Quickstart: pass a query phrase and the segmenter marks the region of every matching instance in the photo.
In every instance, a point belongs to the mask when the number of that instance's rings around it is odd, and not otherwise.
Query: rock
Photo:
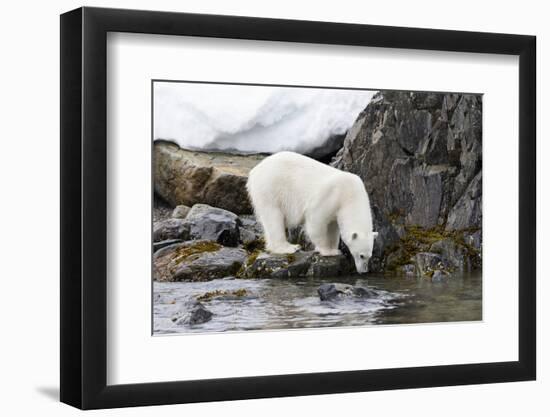
[[[205,241],[188,241],[168,246],[154,253],[153,258],[153,272],[154,280],[159,281],[203,281],[226,277],[226,276],[233,275],[240,269],[247,257],[247,253],[244,249],[225,247],[215,242]]]
[[[153,229],[153,241],[156,242],[164,241],[174,239],[185,240],[189,240],[189,224],[185,220],[181,219],[174,219],[170,218],[165,220],[155,223]]]
[[[211,320],[213,315],[213,313],[209,310],[201,303],[197,301],[193,300],[186,303],[181,307],[181,311],[179,311],[171,318],[174,323],[179,326],[186,325],[193,325],[202,324]]]
[[[406,276],[412,276],[416,275],[416,268],[414,264],[406,264],[399,267],[398,266],[397,272],[399,272]]]
[[[161,241],[155,242],[153,244],[153,252],[155,252],[163,248],[177,243],[181,243],[183,241],[180,239],[170,239],[168,240]]]
[[[481,201],[482,187],[482,181],[481,172],[479,172],[466,189],[464,193],[451,210],[448,217],[446,228],[448,230],[458,230],[470,228],[475,228],[480,229],[482,225],[482,205]]]
[[[317,291],[320,297],[321,301],[331,301],[340,300],[346,298],[370,298],[376,296],[375,292],[366,288],[347,284],[337,283],[328,283],[320,286]]]
[[[462,272],[471,270],[471,263],[469,254],[467,249],[465,246],[457,244],[453,239],[448,238],[436,242],[430,246],[430,251],[441,255],[445,259],[447,260],[454,270]]]
[[[252,254],[247,261],[243,269],[239,275],[244,278],[292,278],[305,276],[309,269],[311,260],[314,256],[313,252],[306,252],[300,251],[294,254],[284,255],[277,255],[264,252],[257,254]]]
[[[171,217],[172,207],[165,201],[161,197],[154,193],[153,200],[153,222],[156,223],[167,219]]]
[[[407,241],[406,226],[413,226],[427,229],[444,228],[448,230],[479,229],[481,225],[482,196],[481,192],[482,104],[481,95],[380,91],[373,98],[349,130],[342,147],[330,164],[334,167],[360,175],[370,196],[375,228],[379,233],[368,270],[381,271],[386,263],[384,258],[402,241]]]
[[[196,152],[179,148],[176,144],[164,141],[154,141],[154,186],[157,193],[173,206],[182,205],[192,206],[198,202],[225,209],[238,214],[245,214],[252,213],[252,208],[247,196],[246,183],[249,171],[263,159],[266,155],[238,155],[215,152]]]
[[[204,204],[196,204],[191,209],[187,215],[185,221],[189,226],[189,230],[188,239],[198,239],[216,241],[225,246],[230,246],[234,247],[238,245],[239,241],[239,219],[237,215],[229,211]]]
[[[443,258],[438,254],[425,252],[417,253],[414,259],[415,261],[415,268],[417,275],[421,277],[426,276],[431,277],[436,270],[443,270],[447,271],[450,267],[450,265],[447,260]]]
[[[449,273],[441,270],[435,270],[432,276],[432,282],[443,282],[447,281],[448,277],[449,277]]]
[[[345,275],[355,273],[356,271],[353,261],[350,261],[345,255],[329,256],[325,257],[315,254],[310,260],[310,264],[308,269],[306,275],[312,277],[328,277]]]
[[[255,242],[260,243],[259,241],[263,241],[263,229],[260,223],[255,218],[253,215],[241,215],[239,217],[240,225],[239,229],[241,242],[245,245],[251,244]]]
[[[176,206],[171,215],[172,218],[176,218],[185,219],[191,208],[185,205],[180,205]]]

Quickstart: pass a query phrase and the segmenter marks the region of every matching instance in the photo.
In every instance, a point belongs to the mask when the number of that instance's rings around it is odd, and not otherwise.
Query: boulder
[[[363,287],[340,283],[328,283],[320,286],[317,290],[320,297],[321,301],[334,301],[343,299],[348,298],[371,298],[377,295],[374,291]]]
[[[236,247],[239,242],[239,219],[237,215],[229,211],[204,204],[196,204],[191,209],[186,216],[185,221],[188,225],[188,239],[198,239],[216,241],[222,245]]]
[[[417,276],[424,277],[431,277],[436,270],[441,270],[447,272],[451,266],[447,260],[438,254],[426,252],[422,252],[415,255],[414,259],[415,263],[415,268]]]
[[[431,245],[430,252],[440,254],[451,265],[453,270],[462,272],[471,270],[471,266],[470,255],[467,248],[463,245],[458,244],[456,241],[450,238],[445,238],[447,239],[440,240]]]
[[[225,247],[215,242],[207,241],[188,241],[168,246],[155,252],[153,256],[153,272],[154,280],[159,281],[203,281],[221,278],[235,274],[241,267],[247,257],[247,253],[244,249]]]
[[[202,324],[211,320],[213,313],[209,310],[201,303],[195,300],[188,301],[188,302],[181,306],[179,311],[172,316],[171,320],[178,326],[187,325],[191,326],[195,325]]]
[[[225,209],[238,214],[252,213],[252,208],[247,195],[246,184],[249,171],[263,159],[266,155],[238,155],[215,152],[198,152],[179,148],[176,144],[164,141],[154,141],[154,191],[167,201],[171,206],[183,205],[192,206],[198,202]]]
[[[255,215],[239,215],[240,226],[239,228],[241,243],[248,245],[256,243],[259,245],[263,240],[263,229],[260,222],[256,220]]]
[[[172,218],[176,218],[185,219],[191,208],[185,205],[177,205],[172,212],[171,216]]]
[[[153,230],[153,241],[157,242],[175,239],[184,240],[189,240],[189,224],[185,220],[181,219],[176,219],[170,218],[154,223]]]
[[[282,255],[271,254],[267,252],[255,253],[250,255],[239,275],[244,278],[294,278],[306,275],[310,266],[311,260],[314,256],[314,252],[307,252],[299,251],[294,254]]]
[[[312,277],[331,277],[351,274],[356,272],[354,264],[348,257],[343,254],[334,256],[320,256],[319,254],[315,254],[310,260],[310,264],[308,269],[306,275]]]

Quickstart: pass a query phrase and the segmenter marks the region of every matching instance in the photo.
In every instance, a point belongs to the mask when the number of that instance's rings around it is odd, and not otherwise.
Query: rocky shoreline
[[[368,270],[391,275],[407,275],[439,280],[453,274],[482,268],[481,97],[474,95],[389,92],[379,92],[361,114],[346,136],[331,165],[358,175],[363,179],[371,200],[375,229],[379,233]],[[155,162],[154,253],[154,279],[158,281],[206,280],[232,276],[252,278],[332,277],[354,273],[353,261],[342,244],[342,255],[324,258],[313,252],[313,247],[301,229],[297,228],[288,231],[289,242],[301,244],[301,250],[289,256],[272,255],[263,251],[262,228],[253,215],[245,187],[248,173],[265,155],[243,155],[187,151],[170,142],[156,141],[154,148]]]

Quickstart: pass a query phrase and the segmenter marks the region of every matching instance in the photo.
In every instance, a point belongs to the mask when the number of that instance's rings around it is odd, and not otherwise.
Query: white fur
[[[266,158],[251,170],[247,184],[247,188],[256,214],[264,229],[267,250],[273,253],[294,253],[300,246],[291,244],[287,241],[285,228],[304,224],[306,232],[318,252],[323,256],[332,256],[340,253],[338,248],[340,236],[348,247],[354,258],[358,272],[366,272],[368,261],[372,254],[373,241],[377,234],[373,232],[371,210],[368,195],[360,178],[353,174],[339,170],[302,155],[291,152],[280,152]]]

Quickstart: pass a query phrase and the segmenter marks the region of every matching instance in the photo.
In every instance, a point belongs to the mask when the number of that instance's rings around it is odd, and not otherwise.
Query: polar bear
[[[368,271],[368,263],[372,253],[374,240],[379,233],[373,232],[372,217],[369,199],[363,183],[357,175],[339,170],[302,155],[292,152],[279,152],[266,158],[251,170],[247,183],[247,189],[255,212],[264,229],[267,251],[277,254],[289,254],[299,249],[299,245],[292,245],[287,241],[285,228],[305,225],[305,231],[321,256],[334,256],[340,254],[338,247],[340,236],[354,258],[357,271],[362,274]]]

